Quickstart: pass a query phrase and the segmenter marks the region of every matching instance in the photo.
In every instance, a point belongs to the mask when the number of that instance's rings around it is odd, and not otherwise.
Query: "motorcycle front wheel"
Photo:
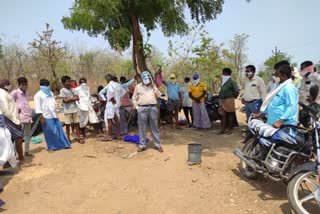
[[[254,142],[255,140],[255,138],[250,138],[245,144],[242,149],[243,154],[249,157],[256,157],[261,152],[256,147]],[[256,172],[253,168],[249,167],[241,158],[240,163],[240,173],[245,177],[249,179],[253,180],[257,179],[260,175],[260,174]]]
[[[289,201],[294,209],[298,214],[313,213],[320,213],[320,187],[318,177],[315,171],[308,171],[299,174],[294,177],[289,183],[287,187],[287,192]]]

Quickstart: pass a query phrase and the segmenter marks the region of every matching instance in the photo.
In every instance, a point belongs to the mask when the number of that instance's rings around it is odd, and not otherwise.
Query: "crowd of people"
[[[160,142],[158,99],[162,96],[158,88],[162,84],[167,88],[167,107],[171,127],[179,130],[183,129],[179,124],[179,115],[182,109],[187,122],[187,127],[192,127],[201,130],[207,130],[212,126],[204,103],[208,93],[207,85],[200,80],[200,75],[196,73],[191,77],[184,77],[184,85],[180,87],[175,74],[171,73],[166,81],[160,74],[160,81],[154,79],[148,71],[144,71],[140,75],[136,75],[131,80],[127,81],[126,77],[121,77],[119,81],[113,74],[107,74],[105,78],[107,85],[98,87],[98,96],[94,100],[85,78],[79,78],[78,85],[68,76],[61,77],[62,88],[59,95],[63,105],[65,131],[58,117],[56,109],[56,99],[50,87],[50,81],[42,78],[39,83],[39,90],[34,96],[34,110],[40,119],[48,151],[52,151],[71,148],[71,142],[75,140],[80,144],[84,144],[86,140],[86,128],[89,124],[93,127],[97,134],[101,133],[105,123],[105,133],[101,140],[108,141],[115,139],[121,139],[123,135],[128,134],[126,112],[136,111],[139,134],[138,153],[146,150],[147,142],[146,133],[149,125],[155,148],[160,152],[164,152]],[[299,101],[306,104],[317,102],[317,96],[310,96],[309,90],[314,85],[318,86],[320,82],[320,75],[316,70],[312,62],[308,61],[301,63],[300,70],[290,65],[288,61],[280,61],[274,67],[270,82],[265,86],[263,79],[256,75],[256,68],[252,64],[245,67],[246,80],[242,94],[240,98],[245,106],[247,119],[261,117],[262,114],[267,115],[267,124],[276,128],[284,124],[297,125],[299,109],[298,105]],[[30,106],[30,101],[28,93],[28,80],[24,77],[17,78],[18,88],[11,91],[11,84],[9,80],[0,79],[0,162],[2,166],[7,163],[15,167],[17,164],[16,153],[21,166],[25,163],[25,156],[32,156],[29,148],[32,131],[31,127],[33,110]],[[219,112],[221,119],[221,129],[217,134],[232,134],[235,118],[235,101],[238,97],[240,92],[237,82],[231,78],[232,71],[230,68],[224,68],[222,72],[221,85],[219,92]],[[106,103],[100,115],[93,106],[97,102]],[[72,132],[76,138],[71,140]]]

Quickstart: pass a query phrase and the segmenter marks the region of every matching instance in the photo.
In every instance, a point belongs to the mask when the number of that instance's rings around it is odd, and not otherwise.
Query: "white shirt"
[[[53,118],[58,118],[56,113],[55,100],[53,93],[51,91],[52,96],[51,97],[47,97],[47,95],[41,91],[39,91],[35,94],[34,98],[35,112],[38,114],[42,114],[44,118],[48,119]]]
[[[180,88],[180,90],[182,94],[182,106],[185,107],[192,107],[192,100],[189,96],[189,85],[191,84],[185,84],[184,86]]]
[[[75,89],[75,94],[78,95],[79,99],[79,101],[77,103],[80,110],[85,111],[90,111],[88,110],[93,109],[92,104],[90,92],[90,88],[86,85],[88,84],[82,84],[76,88]]]
[[[111,104],[114,106],[112,107],[119,108],[121,105],[121,97],[125,94],[125,90],[123,90],[120,84],[114,81],[110,81],[108,85],[107,86],[107,106],[108,104],[111,105]],[[109,101],[113,98],[114,98],[116,102],[115,104],[112,104],[113,103]]]
[[[257,99],[261,99],[264,101],[265,98],[267,93],[266,90],[266,88],[263,79],[258,76],[254,76],[251,80],[249,79],[246,80],[245,85],[243,97],[245,101],[249,102],[254,100]]]
[[[0,89],[0,98],[1,102],[0,109],[0,114],[1,114],[6,117],[15,124],[18,125],[21,123],[20,120],[17,106],[15,102],[9,93],[3,89]]]

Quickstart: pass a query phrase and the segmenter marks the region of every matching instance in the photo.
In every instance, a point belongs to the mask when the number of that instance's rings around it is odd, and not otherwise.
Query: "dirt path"
[[[1,181],[5,183],[5,191],[1,194],[0,198],[7,203],[3,211],[16,214],[21,213],[114,213],[118,214],[135,213],[171,214],[182,213],[291,213],[291,208],[287,201],[285,185],[262,179],[254,182],[245,180],[239,175],[238,167],[239,159],[232,154],[233,149],[240,146],[241,136],[239,128],[235,129],[234,134],[227,136],[216,136],[217,129],[215,128],[207,132],[198,132],[192,129],[174,130],[165,127],[161,132],[161,138],[165,152],[161,154],[152,148],[129,159],[123,159],[122,156],[131,152],[135,151],[135,146],[118,141],[112,142],[101,142],[92,137],[85,145],[73,144],[73,149],[48,153],[45,148],[45,144],[32,145],[32,150],[36,155],[32,161],[36,166],[24,168],[11,177],[0,177]],[[203,163],[198,166],[190,166],[186,165],[187,157],[187,146],[189,142],[203,143]],[[240,121],[243,121],[243,115],[240,115]]]

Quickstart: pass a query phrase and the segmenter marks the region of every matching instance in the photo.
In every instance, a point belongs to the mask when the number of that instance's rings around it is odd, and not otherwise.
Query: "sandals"
[[[83,136],[80,136],[79,140],[78,138],[78,143],[83,144],[85,144],[85,141]]]
[[[105,137],[100,140],[103,141],[112,141],[114,139],[112,137],[108,136]]]
[[[175,125],[175,128],[179,130],[182,130],[182,127],[178,125]]]

